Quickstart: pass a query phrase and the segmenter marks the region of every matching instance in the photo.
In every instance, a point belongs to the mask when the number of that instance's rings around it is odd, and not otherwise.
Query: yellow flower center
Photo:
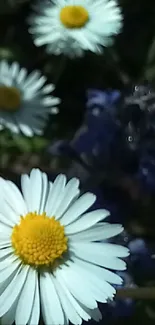
[[[25,217],[21,217],[20,223],[13,228],[12,236],[11,237],[12,241],[12,245],[15,251],[15,254],[18,255],[24,264],[28,264],[36,267],[43,266],[50,266],[55,265],[56,260],[62,257],[63,253],[67,252],[67,238],[64,232],[64,228],[54,217],[50,218],[46,216],[46,213],[41,214],[33,213],[28,213]]]
[[[19,110],[18,109],[19,107],[21,102],[21,98],[20,91],[16,88],[14,87],[0,86],[0,110],[13,111]]]
[[[89,20],[89,16],[88,12],[84,7],[80,6],[76,6],[72,5],[74,6],[65,6],[65,7],[61,9],[60,15],[60,19],[63,24],[64,25],[68,28],[80,28],[84,26],[87,22]]]

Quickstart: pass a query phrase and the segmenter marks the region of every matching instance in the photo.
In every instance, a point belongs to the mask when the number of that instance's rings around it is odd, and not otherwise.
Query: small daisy
[[[47,45],[47,52],[50,53],[59,54],[63,53],[69,56],[81,56],[85,50],[89,50],[95,53],[99,53],[103,51],[103,46],[105,47],[111,44],[113,35],[119,33],[122,26],[122,14],[115,0],[60,0],[55,0],[42,3],[38,3],[35,8],[38,14],[30,17],[29,22],[31,26],[30,31],[33,34],[35,46]]]
[[[0,62],[0,131],[6,127],[14,133],[18,133],[21,131],[24,135],[32,137],[35,133],[41,135],[45,126],[46,121],[48,117],[49,113],[57,113],[58,109],[55,106],[60,103],[60,99],[55,97],[51,96],[51,92],[54,90],[54,86],[52,84],[44,85],[47,80],[39,71],[34,71],[28,75],[27,69],[23,68],[20,69],[19,63],[15,62],[10,65],[4,60]]]
[[[107,243],[107,239],[121,233],[123,229],[121,225],[112,225],[101,222],[109,215],[108,211],[103,209],[86,212],[93,204],[96,198],[94,194],[87,193],[80,196],[79,183],[78,179],[74,178],[67,183],[65,175],[59,175],[53,183],[48,181],[46,174],[36,169],[32,169],[30,176],[24,174],[21,179],[22,194],[12,182],[0,179],[1,198],[0,211],[0,314],[2,325],[11,325],[15,321],[15,325],[38,325],[41,313],[45,325],[66,325],[70,322],[75,325],[82,324],[82,320],[88,320],[92,318],[96,320],[101,319],[101,314],[98,308],[97,302],[105,303],[114,297],[115,289],[110,283],[120,285],[123,281],[119,276],[107,269],[124,270],[127,266],[120,258],[128,256],[128,249],[122,246]]]

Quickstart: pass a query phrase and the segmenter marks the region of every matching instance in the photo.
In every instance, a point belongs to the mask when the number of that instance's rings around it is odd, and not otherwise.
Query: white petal
[[[16,196],[16,201],[14,201],[14,204],[16,204],[16,209],[17,207],[17,201],[18,203],[18,212],[19,210],[21,215],[25,215],[27,212],[27,208],[25,202],[21,193],[18,188],[13,182],[9,181],[7,181],[7,183],[10,187],[12,190],[12,198]]]
[[[69,323],[69,321],[74,324],[79,324],[79,320],[81,320],[81,319],[76,312],[76,311],[73,306],[70,302],[66,295],[66,293],[63,289],[59,282],[58,281],[54,276],[53,279],[55,286],[56,290],[58,294],[63,311],[64,315],[64,320],[65,320],[64,324],[68,325]]]
[[[96,225],[91,228],[81,232],[71,235],[67,236],[71,239],[69,240],[78,241],[99,241],[107,239],[117,235],[123,231],[123,227],[120,225],[115,225],[107,224],[105,225],[101,223]],[[67,233],[67,228],[66,230],[66,235]]]
[[[71,294],[85,306],[91,309],[96,308],[97,306],[97,304],[93,296],[92,297],[92,293],[88,283],[87,282],[83,283],[83,280],[80,274],[76,273],[73,269],[64,265],[63,266],[61,269],[57,270],[57,275],[59,271],[59,274],[60,276],[68,288]],[[79,284],[80,282],[80,286]]]
[[[4,117],[2,122],[5,126],[7,128],[12,132],[18,134],[19,132],[19,128],[16,124],[16,122],[14,118],[10,115],[8,114],[10,113],[5,112],[5,117]]]
[[[95,273],[89,272],[89,271],[86,267],[86,269],[81,265],[78,263],[76,263],[71,261],[67,263],[69,268],[76,273],[80,275],[84,283],[85,284],[88,280],[89,286],[90,290],[91,288],[91,293],[95,300],[103,303],[107,302],[108,298],[112,299],[116,291],[113,287],[102,278],[97,276]]]
[[[10,277],[10,275],[12,275],[16,270],[16,273],[20,266],[20,262],[19,260],[17,261],[17,260],[15,261],[10,265],[6,268],[0,271],[0,283],[1,283],[6,280],[6,279]]]
[[[59,108],[57,107],[52,107],[50,111],[51,114],[55,115],[59,113]]]
[[[37,169],[33,169],[30,175],[30,179],[27,175],[22,175],[21,182],[21,184],[23,195],[27,204],[28,210],[28,211],[33,212],[37,212],[42,213],[44,210],[48,192],[48,183],[46,174],[41,172]]]
[[[12,233],[12,228],[5,225],[0,222],[0,243],[2,243],[4,241],[10,240]],[[3,231],[4,228],[4,233]]]
[[[45,173],[42,173],[42,188],[41,201],[39,213],[43,213],[45,211],[45,207],[49,191],[50,184],[49,184],[47,176]]]
[[[1,325],[11,325],[13,324],[15,320],[15,316],[17,304],[18,300],[16,298],[16,300],[11,307],[7,312],[1,319]]]
[[[89,311],[89,312],[92,319],[93,319],[97,322],[98,322],[102,319],[102,315],[99,309],[97,308],[95,309]]]
[[[31,211],[34,212],[36,211],[38,214],[40,210],[40,208],[42,197],[42,174],[39,169],[32,169],[31,174],[30,172],[30,177],[31,195]]]
[[[9,223],[8,224],[10,223],[11,226],[13,226],[19,222],[20,218],[20,214],[19,214],[16,212],[15,211],[16,207],[13,208],[13,207],[14,206],[9,204],[10,201],[6,201],[6,199],[4,199],[3,204],[1,207],[1,211],[2,213],[1,217],[0,218],[3,223],[3,219],[5,223],[5,219],[2,216],[3,215],[7,218],[11,220],[8,220],[12,222],[7,222]]]
[[[30,268],[28,272],[27,278],[24,285],[20,295],[16,311],[15,319],[16,325],[26,325],[30,317],[33,306],[33,302],[34,298],[36,281],[37,273],[33,268]]]
[[[6,181],[1,178],[0,180],[0,184],[2,193],[3,203],[0,208],[3,215],[15,222],[18,222],[20,215],[24,215],[26,211],[26,208],[25,203],[17,187],[11,182]]]
[[[126,263],[118,258],[117,257],[101,255],[101,254],[102,253],[95,249],[91,246],[91,249],[90,246],[88,251],[88,248],[84,244],[80,245],[75,244],[71,243],[70,246],[71,251],[78,257],[91,263],[93,263],[104,267],[116,270],[125,270],[126,268]],[[93,245],[95,245],[94,243]]]
[[[46,205],[45,210],[48,216],[55,216],[55,212],[60,203],[64,193],[64,190],[66,182],[66,176],[62,174],[61,174],[57,176],[53,184],[53,186],[48,197]]]
[[[2,294],[8,286],[14,277],[14,272],[11,276],[0,285],[0,295],[2,295]]]
[[[12,228],[9,226],[1,222],[1,214],[0,217],[0,237],[1,239],[1,235],[2,233],[4,237],[5,234],[5,238],[7,236],[10,236],[12,232]],[[8,220],[5,218],[4,216],[4,220]],[[2,217],[3,219],[3,216]]]
[[[3,251],[3,247],[5,249],[12,247],[12,244],[10,239],[11,237],[11,235],[5,235],[1,233],[0,234],[0,239],[1,237],[0,242],[0,252],[2,248]],[[12,251],[13,253],[13,248]]]
[[[12,245],[10,239],[9,238],[7,239],[1,239],[0,242],[0,249],[5,248],[11,247]],[[1,237],[1,233],[0,235]]]
[[[91,263],[84,261],[81,260],[75,257],[72,257],[73,262],[74,262],[78,265],[82,267],[82,268],[86,270],[90,273],[95,274],[99,279],[104,280],[110,283],[114,284],[121,285],[123,282],[122,278],[115,273],[100,267],[100,266],[95,265]]]
[[[0,261],[0,271],[7,267],[13,263],[18,260],[18,257],[12,254],[9,255],[4,259]]]
[[[13,251],[12,247],[8,247],[10,248],[0,249],[0,259],[6,257],[8,258],[8,256],[6,256],[11,254],[12,256]]]
[[[62,200],[57,208],[55,212],[56,219],[59,219],[61,216],[66,210],[73,200],[79,193],[79,180],[76,178],[72,178],[67,184],[64,191],[64,195]]]
[[[59,272],[56,272],[56,279],[57,287],[61,301],[63,307],[65,312],[71,323],[76,324],[82,324],[82,319],[86,320],[87,322],[90,318],[89,315],[86,311],[85,313],[85,309],[81,307],[81,306],[71,293],[63,280]]]
[[[51,92],[55,89],[55,86],[52,84],[51,84],[44,86],[44,88],[42,89],[42,93],[47,94]]]
[[[6,75],[9,73],[9,68],[8,63],[4,60],[3,59],[0,63],[0,73],[2,77],[3,74]]]
[[[104,243],[79,243],[79,242],[75,244],[73,242],[74,247],[75,247],[78,249],[83,249],[86,251],[87,249],[88,253],[90,251],[94,252],[95,255],[96,253],[101,256],[101,259],[104,256],[110,256],[123,257],[127,257],[129,254],[129,249],[123,246],[114,244]]]
[[[21,291],[26,279],[29,266],[25,266],[21,271],[19,274],[17,271],[17,273],[13,279],[9,284],[0,297],[0,317],[2,317],[11,307],[15,301],[18,297]]]
[[[56,105],[60,104],[61,100],[59,98],[48,96],[47,96],[43,98],[42,101],[43,105],[48,106]]]
[[[18,84],[22,86],[23,83],[27,74],[27,70],[24,68],[22,68],[19,72],[19,74],[17,76],[17,80]]]
[[[28,323],[28,325],[38,325],[40,316],[40,301],[39,290],[38,279],[38,275],[36,278],[36,283],[35,294],[33,303],[33,307],[31,313]]]
[[[31,199],[32,201],[31,192],[31,185],[29,176],[25,174],[26,175],[22,175],[21,178],[21,186],[23,194],[23,196],[25,200],[27,207],[28,211],[31,212]]]
[[[94,194],[90,193],[85,193],[85,194],[80,197],[80,198],[76,200],[62,217],[61,219],[61,223],[66,226],[75,220],[84,212],[89,208],[92,206],[96,199],[96,197]]]
[[[104,243],[103,255],[105,251],[105,255],[107,254],[109,256],[113,256],[122,257],[122,258],[126,257],[130,255],[130,252],[128,248],[120,245],[112,244]]]
[[[46,77],[45,76],[42,76],[34,82],[34,80],[32,83],[32,79],[30,83],[29,81],[29,85],[27,82],[27,80],[25,84],[25,85],[27,89],[31,92],[35,93],[36,92],[44,85],[46,81]]]
[[[41,303],[42,311],[44,322],[47,325],[51,325],[49,324],[55,325],[59,325],[57,324],[63,325],[64,323],[64,317],[61,305],[53,282],[52,276],[53,275],[46,272],[44,272],[43,276],[41,273],[40,278],[40,285]]]
[[[4,216],[4,215],[0,213],[0,223],[4,223],[6,225],[10,227],[11,230],[11,226],[12,228],[15,224],[16,223],[11,220],[6,217],[8,216]]]
[[[36,83],[40,77],[41,73],[40,72],[36,70],[37,71],[33,71],[30,73],[25,81],[24,85],[22,86],[25,88],[30,88],[31,90],[31,86],[35,84],[33,83]]]
[[[16,62],[12,63],[12,64],[10,68],[12,77],[15,79],[16,79],[16,77],[19,73],[19,64]]]
[[[28,137],[32,137],[34,134],[34,132],[32,128],[28,125],[21,122],[20,122],[19,118],[18,121],[17,121],[19,125],[21,131],[24,135]]]
[[[99,210],[92,211],[87,213],[83,215],[79,219],[68,226],[66,228],[66,234],[72,234],[77,233],[81,231],[89,228],[96,224],[98,222],[104,219],[110,215],[109,211],[108,211],[104,209],[97,209]]]

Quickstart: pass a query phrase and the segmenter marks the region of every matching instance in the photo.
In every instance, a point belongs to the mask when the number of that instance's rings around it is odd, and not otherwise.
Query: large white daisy
[[[29,22],[32,26],[29,30],[33,35],[35,46],[47,45],[47,52],[57,54],[63,53],[69,56],[81,56],[86,49],[96,53],[102,52],[104,47],[108,46],[112,41],[112,36],[119,33],[122,26],[122,17],[120,9],[117,5],[117,1],[113,0],[55,0],[42,3],[39,2],[35,7],[37,14],[30,17]]]
[[[39,71],[34,71],[29,74],[25,68],[20,68],[19,64],[15,62],[10,65],[4,60],[0,62],[0,130],[4,129],[5,127],[9,129],[14,133],[19,133],[20,131],[27,136],[31,136],[35,133],[39,135],[43,133],[46,121],[48,117],[49,113],[57,113],[58,110],[56,106],[60,103],[60,99],[52,96],[51,93],[54,89],[54,85],[50,84],[46,85],[45,84],[47,80],[45,76],[42,76]]]
[[[77,325],[92,318],[98,321],[101,317],[97,302],[105,303],[114,297],[115,289],[111,284],[122,284],[122,278],[107,269],[124,270],[127,266],[120,258],[128,256],[128,249],[122,246],[108,243],[107,240],[123,231],[122,225],[112,225],[102,222],[110,213],[106,210],[102,209],[85,213],[95,202],[96,196],[90,192],[80,196],[79,183],[78,179],[74,178],[67,183],[65,175],[59,175],[53,183],[48,181],[46,174],[41,172],[37,169],[33,169],[30,175],[23,175],[21,179],[22,194],[12,182],[0,179],[0,196],[1,200],[0,209],[0,318],[3,325],[10,325],[15,321],[15,325],[37,325],[41,314],[45,325],[66,325],[70,322]]]

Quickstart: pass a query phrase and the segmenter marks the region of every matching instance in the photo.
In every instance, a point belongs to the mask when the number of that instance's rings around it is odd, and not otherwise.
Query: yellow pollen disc
[[[13,111],[19,110],[17,109],[19,108],[21,101],[21,96],[19,90],[17,88],[13,87],[0,86],[0,110]]]
[[[11,237],[12,241],[12,245],[15,251],[15,254],[18,255],[24,264],[28,264],[36,267],[43,266],[51,266],[55,264],[55,260],[62,257],[63,253],[67,252],[67,238],[64,232],[64,228],[59,221],[55,220],[54,217],[50,218],[46,216],[46,213],[41,214],[33,213],[28,213],[25,217],[21,217],[20,223],[13,228],[12,236]]]
[[[89,20],[89,16],[88,12],[84,7],[80,6],[76,6],[72,5],[74,6],[65,6],[65,7],[61,9],[60,15],[60,19],[63,25],[64,25],[68,28],[80,28],[84,26],[87,22]]]

